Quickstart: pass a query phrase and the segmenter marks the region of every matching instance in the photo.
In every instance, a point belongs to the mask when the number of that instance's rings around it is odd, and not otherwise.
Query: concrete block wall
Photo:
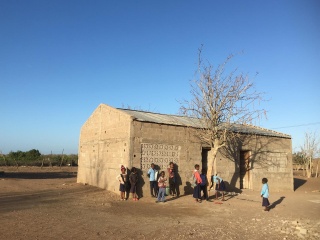
[[[151,160],[156,162],[155,158],[167,153],[169,159],[161,158],[165,163],[161,162],[161,169],[166,171],[167,163],[170,159],[174,159],[178,168],[178,183],[180,194],[188,193],[192,191],[190,184],[193,169],[195,164],[201,165],[203,146],[195,136],[195,129],[186,127],[151,123],[134,120],[131,116],[120,110],[101,104],[91,115],[81,129],[79,144],[79,155],[78,182],[85,183],[118,192],[119,184],[115,178],[120,172],[120,165],[126,165],[130,170],[133,166],[140,169],[142,194],[149,195],[149,180],[147,176],[147,167],[142,167],[141,163],[148,164],[144,157],[156,157]],[[267,177],[273,190],[293,190],[293,181],[291,147],[291,139],[270,137],[243,135],[239,145],[233,148],[234,156],[227,156],[219,151],[216,161],[216,168],[224,180],[238,188],[240,187],[240,151],[250,151],[251,155],[252,169],[250,169],[250,187],[258,191],[261,187],[261,177]],[[143,155],[142,148],[143,143],[145,147],[164,148],[169,149],[151,149],[147,155]],[[208,160],[212,158],[211,151],[208,151]]]
[[[179,149],[179,158],[175,165],[178,167],[178,172],[177,185],[182,196],[186,190],[189,194],[192,189],[189,182],[192,175],[192,172],[196,163],[201,165],[201,154],[202,150],[201,145],[194,137],[192,133],[193,129],[184,127],[148,123],[144,122],[134,121],[133,126],[134,139],[133,140],[133,165],[140,169],[142,156],[141,145],[144,144],[158,144],[162,146],[177,146]],[[142,170],[141,173],[144,183],[143,188],[144,188],[143,192],[150,196],[149,179],[146,174],[149,166]],[[168,164],[159,163],[159,165],[168,167]],[[163,167],[160,171],[164,170],[167,175],[167,169]],[[157,164],[155,159],[151,161]],[[171,160],[168,157],[168,162]]]
[[[261,190],[261,179],[264,177],[268,178],[270,187],[275,191],[293,190],[292,152],[291,139],[283,138],[260,136],[247,136],[243,135],[241,139],[241,144],[235,152],[235,155],[227,157],[223,154],[219,153],[217,156],[217,170],[225,181],[226,181],[234,187],[234,190],[240,189],[240,151],[250,151],[250,189],[257,190]]]
[[[130,166],[130,148],[131,120],[132,122],[131,116],[104,104],[101,104],[93,113],[81,129],[79,145],[79,164],[77,182],[84,183],[103,188],[116,192],[119,190],[119,183],[116,179],[116,177],[120,172],[120,165]]]

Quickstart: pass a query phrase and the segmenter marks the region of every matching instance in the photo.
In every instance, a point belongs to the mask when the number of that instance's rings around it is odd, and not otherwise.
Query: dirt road
[[[176,199],[167,198],[167,203],[155,203],[155,199],[146,196],[136,202],[130,200],[126,201],[119,201],[118,195],[98,188],[76,183],[76,168],[49,168],[45,169],[33,168],[0,168],[5,173],[0,176],[0,239],[145,239],[261,239],[320,239],[320,179],[307,180],[300,176],[295,176],[296,192],[271,192],[270,201],[273,207],[269,212],[262,211],[261,202],[259,192],[246,190],[236,196],[230,194],[226,197],[227,201],[223,202],[213,199],[209,202],[195,203],[191,195],[183,196]]]

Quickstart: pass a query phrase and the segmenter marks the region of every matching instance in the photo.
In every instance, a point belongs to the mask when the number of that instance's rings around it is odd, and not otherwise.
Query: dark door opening
[[[210,150],[210,148],[202,148],[202,159],[201,163],[202,167],[201,165],[202,169],[200,170],[202,170],[206,173],[204,174],[207,174],[208,168],[208,153]]]
[[[243,189],[250,188],[250,151],[240,151],[240,189]]]

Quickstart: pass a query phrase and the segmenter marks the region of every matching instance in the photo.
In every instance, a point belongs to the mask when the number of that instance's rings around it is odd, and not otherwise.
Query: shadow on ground
[[[305,180],[298,178],[295,177],[294,180],[294,191],[295,191],[300,187],[306,183],[306,180]]]
[[[8,178],[27,179],[47,179],[66,178],[73,178],[77,176],[77,173],[75,172],[2,172],[0,176],[2,178]]]
[[[281,204],[281,202],[286,198],[283,196],[281,197],[276,201],[272,203],[269,207],[269,209],[274,209],[277,205]]]

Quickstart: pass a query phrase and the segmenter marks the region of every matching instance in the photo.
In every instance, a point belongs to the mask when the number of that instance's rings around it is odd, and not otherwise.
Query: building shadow
[[[295,191],[300,187],[306,183],[306,180],[298,178],[294,178],[294,191]]]

